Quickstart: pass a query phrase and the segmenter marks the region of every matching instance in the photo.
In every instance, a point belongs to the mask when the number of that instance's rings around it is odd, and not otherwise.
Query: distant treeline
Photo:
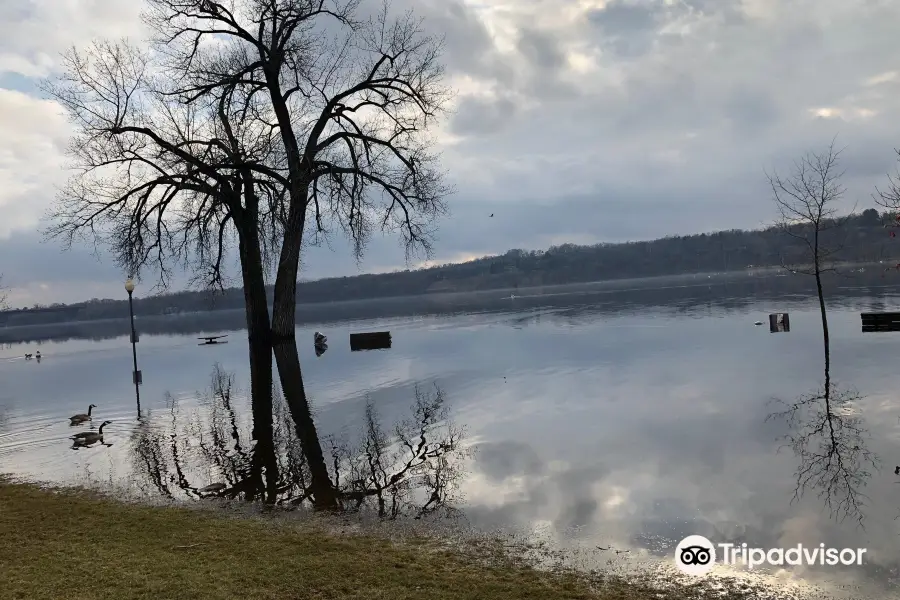
[[[511,250],[500,256],[491,256],[467,262],[399,272],[322,279],[298,284],[297,299],[300,304],[346,301],[442,293],[465,292],[695,273],[724,272],[808,262],[808,250],[797,240],[773,227],[761,230],[734,230],[686,236],[673,236],[651,241],[582,246],[571,244],[551,247],[544,251]],[[900,240],[890,238],[885,225],[888,215],[869,209],[850,219],[842,229],[828,232],[829,236],[840,236],[843,248],[838,258],[848,262],[895,262],[900,255]],[[207,291],[185,291],[135,299],[135,311],[141,315],[161,315],[243,308],[243,291],[233,287],[213,296]],[[59,312],[28,310],[0,316],[0,325],[25,325],[128,317],[127,300],[93,299]]]
[[[298,307],[298,325],[320,327],[332,344],[347,343],[333,329],[346,329],[350,321],[361,320],[448,316],[477,313],[513,313],[522,324],[539,319],[544,309],[556,309],[554,318],[570,320],[572,324],[597,317],[613,318],[648,312],[678,316],[706,316],[711,310],[727,314],[744,311],[752,304],[769,303],[771,311],[791,311],[810,304],[816,297],[813,277],[801,275],[752,276],[744,272],[708,277],[704,275],[655,278],[618,284],[579,284],[542,288],[523,288],[514,300],[500,292],[483,292],[452,294],[432,294],[410,297],[302,305]],[[864,273],[826,274],[824,279],[831,308],[856,306],[861,310],[873,311],[896,310],[900,297],[900,276],[887,275],[878,269],[866,269]],[[130,327],[127,319],[85,321],[0,328],[0,343],[36,343],[77,339],[101,340],[127,336]],[[136,324],[140,335],[204,335],[245,329],[246,321],[243,310],[229,310],[167,316],[141,317]],[[312,351],[313,338],[311,331],[305,341],[307,350]]]

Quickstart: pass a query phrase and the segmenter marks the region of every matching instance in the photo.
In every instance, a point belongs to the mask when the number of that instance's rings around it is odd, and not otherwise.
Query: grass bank
[[[623,584],[600,592],[575,574],[550,574],[510,562],[491,566],[424,541],[397,543],[369,537],[331,535],[312,524],[277,526],[253,519],[238,519],[196,510],[126,504],[75,490],[44,490],[34,486],[0,481],[0,595],[5,599],[113,598],[120,599],[301,599],[419,600],[426,599],[645,600],[654,596]]]

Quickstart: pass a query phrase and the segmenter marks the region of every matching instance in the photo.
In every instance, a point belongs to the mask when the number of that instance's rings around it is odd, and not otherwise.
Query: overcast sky
[[[775,215],[763,173],[806,151],[823,147],[836,135],[844,146],[848,200],[869,207],[873,190],[895,166],[893,148],[900,145],[900,1],[881,0],[403,0],[425,19],[427,29],[446,36],[445,60],[457,97],[454,113],[440,129],[444,165],[458,191],[450,198],[451,214],[441,222],[436,248],[436,262],[458,261],[517,248],[534,249],[565,242],[623,241],[730,228],[754,228],[771,222]],[[91,247],[62,252],[57,242],[42,243],[39,222],[64,177],[64,154],[69,128],[58,106],[40,96],[35,84],[55,71],[60,51],[101,35],[140,37],[139,2],[112,0],[3,0],[0,5],[0,268],[13,305],[121,296],[123,275]],[[394,239],[375,241],[358,267],[342,240],[304,256],[304,278],[405,268],[403,252]]]

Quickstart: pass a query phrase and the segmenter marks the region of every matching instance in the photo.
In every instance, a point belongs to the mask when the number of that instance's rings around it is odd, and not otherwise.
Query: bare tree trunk
[[[815,276],[822,326],[824,350],[825,356],[825,365],[826,387],[830,382],[830,345],[828,321],[820,270],[817,266]]]
[[[292,202],[288,225],[285,229],[276,279],[272,321],[273,347],[283,393],[291,414],[297,434],[310,468],[314,506],[319,509],[337,509],[337,500],[334,488],[328,473],[322,449],[303,384],[302,374],[296,342],[296,287],[304,222],[302,209],[294,209],[297,205]]]
[[[818,255],[818,232],[815,239],[816,251],[814,266],[815,268],[815,278],[819,305],[822,325],[824,353],[825,358],[824,371],[824,391],[823,398],[825,405],[825,410],[827,415],[832,415],[831,399],[832,388],[831,384],[830,361],[830,341],[827,314],[821,277],[821,270],[820,261]],[[829,437],[833,447],[837,446],[836,434],[833,419],[827,419]]]
[[[274,503],[279,474],[275,452],[273,414],[273,369],[272,338],[258,225],[258,203],[252,178],[249,173],[243,173],[242,189],[245,200],[245,208],[241,209],[240,203],[235,203],[232,209],[239,240],[239,253],[242,275],[248,336],[250,375],[251,407],[253,422],[252,436],[255,443],[251,462],[250,485],[254,494],[267,491],[265,502]]]

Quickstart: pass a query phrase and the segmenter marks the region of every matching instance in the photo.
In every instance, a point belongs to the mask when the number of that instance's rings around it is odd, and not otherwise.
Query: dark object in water
[[[219,341],[223,338],[227,337],[227,335],[221,335],[219,336],[209,336],[199,337],[196,339],[207,340],[197,345],[211,345],[227,343],[227,341]]]
[[[389,330],[382,332],[374,332],[350,334],[350,341],[351,351],[385,349],[391,348],[392,340]]]
[[[900,331],[900,313],[896,312],[886,312],[882,313],[861,313],[862,328],[862,332],[893,332]]]
[[[221,492],[227,488],[227,485],[224,483],[213,483],[196,490],[202,494],[211,494]]]
[[[27,353],[26,352],[25,357],[26,360],[30,360],[31,359],[33,355],[29,353]]]
[[[314,336],[314,340],[315,352],[317,357],[321,356],[328,348],[326,335],[325,336],[318,332],[315,332]]]
[[[769,315],[770,333],[782,332],[790,332],[790,322],[788,313],[775,313]]]

